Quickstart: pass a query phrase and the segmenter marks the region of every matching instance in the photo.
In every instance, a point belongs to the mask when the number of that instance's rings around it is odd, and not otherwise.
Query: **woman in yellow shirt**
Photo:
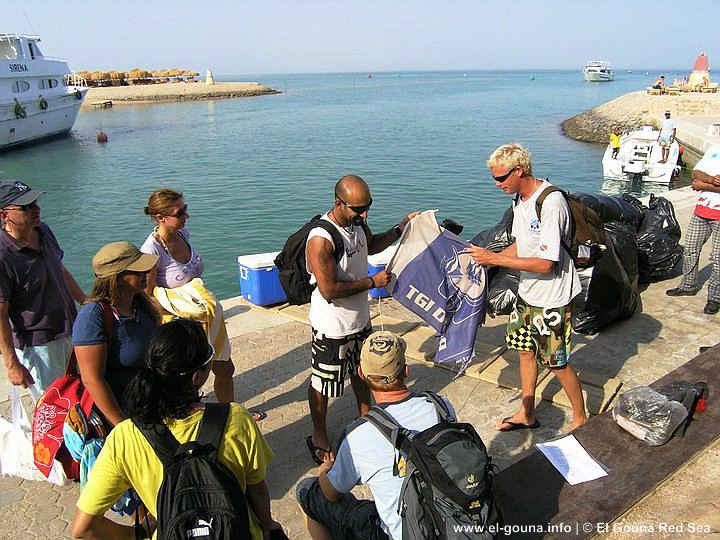
[[[204,411],[198,391],[207,380],[211,369],[212,352],[201,324],[187,319],[178,319],[158,328],[150,338],[144,367],[128,387],[127,404],[129,416],[145,426],[164,422],[180,444],[196,439]],[[104,514],[124,491],[133,486],[153,517],[158,516],[156,500],[163,478],[163,466],[145,437],[129,418],[118,424],[111,432],[92,470],[87,484],[78,501],[72,528],[73,538],[135,538],[134,527],[121,525],[106,519]],[[218,457],[236,476],[240,489],[246,493],[252,540],[260,540],[282,526],[271,518],[268,489],[265,480],[267,468],[274,455],[248,411],[236,403],[231,403],[223,438],[219,446]]]

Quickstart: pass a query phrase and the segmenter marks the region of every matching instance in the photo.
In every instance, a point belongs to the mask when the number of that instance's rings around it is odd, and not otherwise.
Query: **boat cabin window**
[[[38,58],[43,56],[43,55],[39,47],[37,42],[31,42],[29,43],[31,54],[34,54],[33,58],[38,57]]]
[[[33,42],[28,42],[28,47],[31,59],[35,59],[35,51]]]
[[[39,89],[49,89],[57,87],[59,83],[58,80],[54,79],[41,79],[38,84]]]
[[[12,85],[12,89],[13,93],[21,93],[29,90],[30,89],[30,85],[27,81],[19,80],[18,81],[14,81]]]
[[[8,40],[0,40],[0,59],[6,59],[10,60],[18,58],[18,53],[16,48],[12,41]]]

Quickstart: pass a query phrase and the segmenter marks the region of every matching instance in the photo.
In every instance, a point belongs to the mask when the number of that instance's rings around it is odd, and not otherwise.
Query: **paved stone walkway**
[[[247,308],[234,298],[223,302],[226,309],[236,371],[236,399],[247,407],[264,409],[269,416],[259,424],[276,456],[268,475],[274,517],[283,524],[293,539],[307,538],[302,517],[294,500],[294,488],[300,479],[312,474],[315,468],[304,442],[312,428],[305,396],[309,379],[310,327],[275,314]],[[624,382],[626,389],[653,381],[696,355],[698,346],[720,343],[720,319],[702,314],[705,291],[696,297],[668,298],[663,292],[677,283],[676,279],[648,286],[642,295],[642,308],[630,319],[608,328],[595,336],[576,336],[575,365],[609,378],[614,377]],[[495,461],[502,469],[521,458],[534,444],[565,433],[570,421],[570,410],[544,401],[539,404],[538,414],[542,427],[537,430],[498,434],[494,429],[494,419],[513,413],[519,406],[519,393],[464,376],[454,381],[451,372],[418,362],[411,362],[409,383],[412,388],[433,390],[449,397],[463,420],[471,422],[486,443]],[[649,522],[663,518],[669,523],[685,520],[709,526],[716,534],[720,527],[720,515],[717,504],[720,498],[720,452],[717,445],[705,452],[685,470],[648,497],[622,519],[622,523]],[[77,485],[60,486],[0,477],[0,538],[63,538],[71,521],[78,492]],[[333,438],[358,414],[351,391],[331,402],[329,410],[329,431]],[[681,223],[687,223],[693,203],[692,194],[685,189],[671,194]],[[490,341],[499,339],[506,318],[490,319],[480,331]],[[384,315],[411,320],[415,317],[392,301],[384,301],[382,311]],[[7,419],[9,405],[7,399],[0,403],[0,414]],[[639,538],[635,533],[618,533],[610,538]],[[708,277],[707,255],[701,275],[704,282]],[[0,396],[8,396],[5,382],[0,384]],[[686,533],[675,538],[688,538]]]

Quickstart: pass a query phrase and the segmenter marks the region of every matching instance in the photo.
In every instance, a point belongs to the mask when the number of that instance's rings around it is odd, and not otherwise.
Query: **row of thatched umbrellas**
[[[111,72],[95,71],[96,72],[81,71],[76,74],[84,78],[89,82],[135,80],[143,80],[159,78],[192,78],[200,75],[197,71],[182,70],[178,68],[149,71],[140,68],[136,68],[127,72],[109,71]]]

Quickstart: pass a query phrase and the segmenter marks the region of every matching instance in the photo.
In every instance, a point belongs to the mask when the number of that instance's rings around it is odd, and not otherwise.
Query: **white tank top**
[[[368,297],[367,290],[352,296],[334,299],[329,303],[321,294],[318,287],[312,292],[309,320],[313,328],[329,337],[343,337],[363,330],[368,324],[370,319]],[[354,281],[368,277],[368,255],[367,240],[363,227],[352,225],[346,228],[341,227],[330,220],[327,213],[321,219],[328,221],[338,230],[343,240],[345,252],[336,267],[335,277],[339,281]],[[308,235],[308,240],[318,236],[324,238],[333,243],[330,233],[321,228],[313,228]],[[317,283],[308,263],[307,270],[311,275],[311,283]]]

